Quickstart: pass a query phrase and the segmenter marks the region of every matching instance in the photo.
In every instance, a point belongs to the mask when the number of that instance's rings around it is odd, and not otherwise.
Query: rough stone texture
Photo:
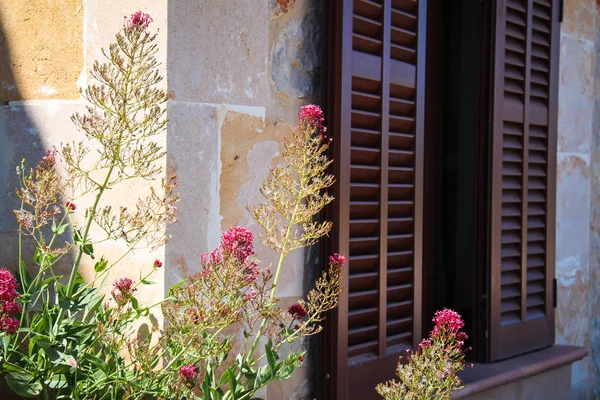
[[[560,70],[559,109],[558,130],[559,128],[558,147],[559,152],[589,153],[592,127],[592,117],[594,109],[593,93],[594,59],[594,43],[580,38],[576,38],[566,35],[562,35],[561,40]]]
[[[178,206],[179,211],[178,222],[168,229],[172,237],[166,248],[168,270],[166,280],[168,287],[199,271],[201,254],[213,248],[218,244],[220,232],[219,175],[220,166],[219,153],[219,110],[214,106],[186,103],[170,102],[168,112],[169,121],[167,143],[169,172],[178,174],[179,180],[179,191],[182,195],[182,199]]]
[[[565,366],[560,368],[555,369],[523,379],[480,393],[465,398],[465,400],[533,400],[568,399],[572,398],[570,393],[571,389],[571,366]]]
[[[170,51],[168,57],[169,81],[169,90],[176,100],[206,103],[267,106],[269,93],[267,72],[268,58],[268,0],[254,0],[251,5],[245,0],[208,1],[188,0],[169,1],[169,29],[168,42]]]
[[[83,0],[49,0],[41,2],[34,0],[0,0],[0,100],[63,99],[76,99],[80,96],[76,84],[83,68]]]
[[[581,38],[593,42],[596,37],[596,0],[566,0],[564,2],[563,21],[561,25],[561,30],[563,33],[571,36]]]
[[[310,0],[299,1],[287,5],[286,12],[282,12],[281,1],[271,0],[270,40],[271,48],[270,76],[272,96],[267,116],[270,118],[290,120],[294,118],[296,110],[302,105],[312,101],[318,102],[321,94],[321,19],[321,2]]]
[[[596,38],[598,27],[595,0],[565,0],[561,37],[558,138],[557,232],[556,239],[556,276],[558,280],[558,308],[556,314],[556,342],[584,346],[589,349],[593,342],[599,339],[593,328],[595,317],[593,295],[595,277],[599,274],[598,255],[598,205],[598,167],[597,143],[598,130],[594,123],[598,116],[596,101],[595,76],[598,66],[596,59],[597,45]],[[572,365],[572,398],[591,398],[591,389],[599,379],[593,370],[599,356],[593,354]]]
[[[595,56],[594,103],[594,114],[593,131],[591,150],[591,165],[592,169],[591,192],[591,239],[590,262],[590,353],[590,384],[591,398],[600,398],[600,57],[600,13],[598,9],[600,5],[597,1],[595,39]]]

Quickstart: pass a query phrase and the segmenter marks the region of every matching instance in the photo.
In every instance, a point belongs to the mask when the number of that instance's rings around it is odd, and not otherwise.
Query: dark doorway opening
[[[458,0],[452,1],[434,0],[429,3],[427,67],[427,85],[425,139],[425,154],[424,255],[424,278],[423,337],[427,336],[433,325],[431,319],[435,311],[445,307],[453,309],[463,315],[470,340],[468,344],[474,349],[466,355],[472,361],[485,361],[487,352],[485,337],[487,329],[487,267],[485,259],[487,238],[485,212],[487,201],[486,166],[489,131],[488,79],[490,75],[489,52],[490,23],[488,5],[478,0]]]

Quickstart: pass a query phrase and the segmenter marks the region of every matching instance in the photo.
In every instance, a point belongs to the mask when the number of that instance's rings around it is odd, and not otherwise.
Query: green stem
[[[87,241],[90,228],[93,220],[93,216],[97,208],[101,198],[108,184],[115,166],[114,162],[109,169],[104,181],[97,194],[92,207],[88,211],[89,214],[85,225],[82,237],[81,236],[82,243],[79,247],[76,257],[73,264],[68,283],[66,294],[69,299],[73,293],[75,279],[83,253],[83,246]]]
[[[284,237],[282,249],[276,271],[271,292],[269,299],[273,300],[275,296],[278,283],[284,259],[286,258],[288,252],[287,247],[289,244],[289,240],[294,226],[294,222],[296,219],[296,215],[300,206],[301,200],[299,195],[293,213]],[[262,332],[266,325],[269,318],[262,319],[262,321],[258,331],[256,335],[249,353],[246,356],[251,357],[255,350],[262,334]]]

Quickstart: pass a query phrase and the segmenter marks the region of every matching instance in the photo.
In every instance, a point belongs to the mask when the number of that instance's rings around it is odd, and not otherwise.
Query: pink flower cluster
[[[209,277],[211,269],[217,267],[228,259],[240,264],[240,268],[246,275],[246,279],[249,283],[255,281],[260,276],[260,270],[257,263],[250,258],[254,255],[253,242],[253,234],[248,228],[237,226],[231,228],[222,234],[220,246],[211,252],[203,254],[201,257],[204,268],[201,274],[204,279]]]
[[[133,294],[137,289],[134,288],[134,281],[129,278],[120,278],[114,283],[114,287],[111,293],[114,299],[119,306],[124,306],[132,298]]]
[[[459,314],[452,310],[446,308],[436,312],[433,321],[436,324],[431,333],[432,336],[439,336],[445,333],[455,336],[461,345],[467,339],[467,335],[460,330],[464,327],[464,322]]]
[[[138,30],[142,31],[147,29],[149,25],[153,20],[151,16],[141,11],[138,11],[129,17],[125,16],[125,28],[127,31]]]
[[[189,365],[184,365],[179,367],[179,372],[181,376],[183,383],[189,386],[194,384],[197,376],[197,372],[195,366],[192,364],[187,364]]]
[[[239,226],[231,228],[222,234],[221,241],[224,251],[243,262],[247,260],[247,258],[254,254],[253,247],[253,234],[249,229]]]
[[[319,106],[313,104],[309,104],[304,106],[300,108],[298,115],[298,121],[300,124],[305,123],[312,126],[316,127],[322,134],[327,130],[324,126],[324,117],[323,112]]]
[[[13,316],[17,315],[22,309],[20,304],[16,302],[19,296],[17,292],[18,285],[14,276],[7,269],[0,269],[0,300],[1,304],[0,317],[0,331],[10,334],[15,334],[20,326],[20,321]]]
[[[288,310],[289,313],[294,319],[301,320],[307,315],[307,312],[302,304],[298,303],[294,303],[296,304],[291,305]]]
[[[196,307],[192,307],[186,311],[188,315],[194,324],[197,325],[202,321],[206,318],[205,317],[203,313]]]
[[[332,266],[336,266],[340,268],[340,269],[344,266],[347,261],[346,257],[337,253],[332,254],[334,255],[329,256],[329,265]]]
[[[48,169],[48,170],[54,167],[56,163],[56,156],[58,152],[56,149],[51,149],[47,150],[46,155],[40,160],[39,167],[43,169]]]

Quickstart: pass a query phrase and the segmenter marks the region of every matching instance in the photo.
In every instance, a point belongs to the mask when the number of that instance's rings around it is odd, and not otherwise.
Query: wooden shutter
[[[557,112],[559,37],[559,0],[498,0],[496,9],[495,70],[491,208],[491,248],[490,359],[495,360],[509,357],[551,345],[554,341],[553,283],[555,262],[555,215]]]
[[[334,386],[325,398],[350,399],[364,399],[377,398],[374,388],[376,384],[393,376],[399,354],[419,341],[421,321],[421,217],[423,162],[424,41],[426,0],[338,0],[330,3],[329,50],[329,124],[334,133],[333,143],[337,181],[334,223],[333,248],[349,257],[348,267],[344,270],[343,293],[329,350],[334,359],[324,372],[330,379],[326,384]]]

